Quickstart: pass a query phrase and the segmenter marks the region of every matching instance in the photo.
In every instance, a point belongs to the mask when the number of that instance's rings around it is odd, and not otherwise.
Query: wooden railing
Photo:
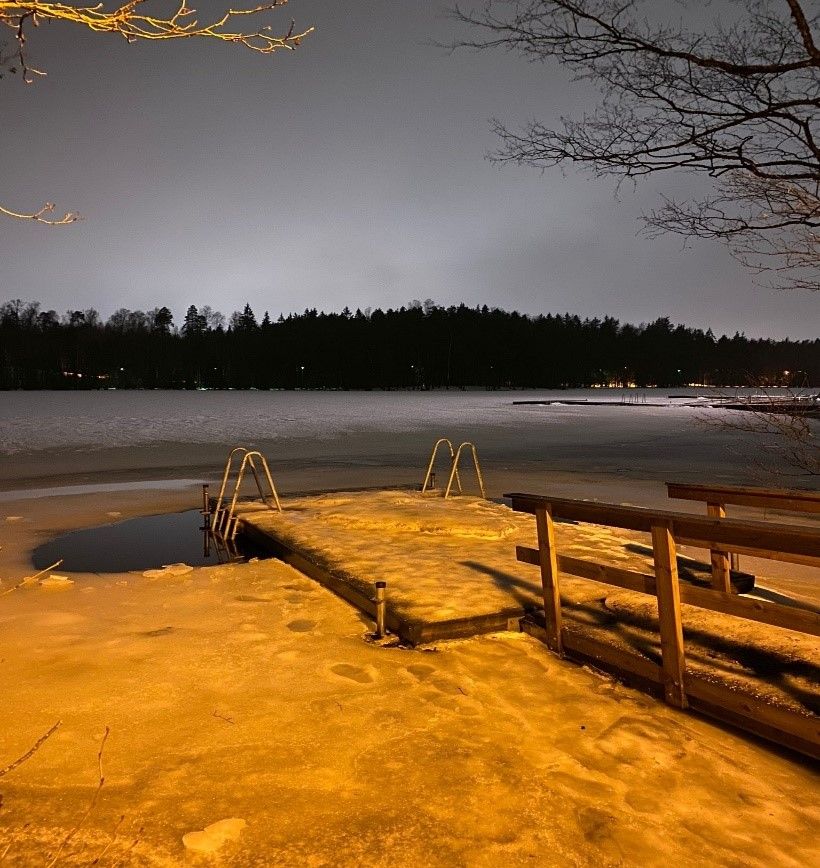
[[[669,498],[704,502],[707,506],[707,515],[720,518],[726,517],[726,506],[730,504],[808,514],[820,514],[820,492],[736,486],[719,486],[679,483],[666,483]],[[714,547],[711,551],[712,587],[719,590],[731,593],[731,569],[738,569],[737,553]]]
[[[814,612],[715,590],[695,587],[679,583],[676,544],[743,552],[759,557],[781,560],[799,560],[820,567],[820,533],[812,528],[655,510],[592,502],[514,493],[506,495],[515,510],[535,514],[539,548],[517,547],[517,560],[538,566],[541,572],[546,644],[558,654],[573,653],[634,672],[642,678],[661,684],[667,702],[683,709],[693,704],[712,714],[813,755],[820,756],[820,721],[791,713],[718,686],[704,678],[687,673],[681,613],[681,603],[820,637],[820,616]],[[612,645],[582,636],[564,627],[560,593],[561,572],[657,597],[662,666],[625,655]],[[560,555],[556,549],[554,520],[561,519],[651,533],[654,575]]]
[[[820,513],[820,491],[808,491],[738,486],[719,486],[670,482],[666,484],[669,497],[718,504],[724,507],[728,504],[773,509],[803,513]]]

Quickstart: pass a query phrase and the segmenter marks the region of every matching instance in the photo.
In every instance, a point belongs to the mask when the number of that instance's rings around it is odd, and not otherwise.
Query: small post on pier
[[[386,594],[386,581],[378,581],[375,583],[376,591],[376,628],[375,637],[380,640],[386,635],[385,626]]]
[[[206,524],[210,524],[211,511],[209,493],[209,484],[205,483],[202,486],[202,492],[203,504],[202,513],[205,518]]]
[[[202,496],[203,502],[201,512],[203,516],[203,526],[201,529],[203,532],[203,554],[206,559],[210,557],[211,510],[209,492],[209,484],[202,484]]]

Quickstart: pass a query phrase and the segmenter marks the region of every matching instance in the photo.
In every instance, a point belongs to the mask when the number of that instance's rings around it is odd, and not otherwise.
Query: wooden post
[[[675,542],[670,529],[666,524],[653,524],[651,530],[655,568],[662,655],[662,664],[665,695],[667,702],[680,708],[687,708],[685,689],[685,662],[680,604],[680,593],[677,567]]]
[[[563,657],[562,626],[562,619],[559,580],[553,521],[550,508],[548,505],[545,509],[536,509],[535,513],[539,548],[539,558],[543,595],[547,644],[550,649]]]
[[[730,560],[727,552],[716,549],[710,549],[712,573],[711,582],[713,589],[728,593],[732,592],[730,576]],[[724,518],[727,513],[722,503],[708,502],[707,507],[707,512],[710,517]]]
[[[376,593],[376,628],[375,635],[377,639],[382,639],[386,635],[385,624],[386,598],[386,581],[378,581],[375,583]]]

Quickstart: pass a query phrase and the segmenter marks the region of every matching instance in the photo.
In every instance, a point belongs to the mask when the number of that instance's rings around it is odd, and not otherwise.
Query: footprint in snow
[[[304,633],[312,631],[316,625],[315,621],[304,619],[297,619],[290,622],[286,625],[290,631],[298,633]]]
[[[332,665],[331,670],[336,675],[364,684],[373,683],[374,679],[367,671],[360,667],[354,665],[343,663]]]
[[[435,667],[425,664],[411,664],[406,667],[407,671],[414,676],[417,680],[422,681],[427,679],[436,671]]]
[[[151,638],[167,635],[175,631],[172,625],[160,628],[140,632],[138,635]]]

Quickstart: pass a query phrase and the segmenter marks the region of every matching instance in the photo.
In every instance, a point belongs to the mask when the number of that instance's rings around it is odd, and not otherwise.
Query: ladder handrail
[[[240,446],[236,446],[230,452],[226,461],[219,493],[213,510],[214,524],[218,520],[223,508],[223,503],[229,477],[233,463],[235,454],[239,452],[247,453],[249,451],[246,447]]]
[[[225,518],[220,524],[221,531],[226,538],[232,539],[236,536],[238,520],[235,516],[235,510],[246,466],[250,466],[263,502],[269,506],[268,501],[269,496],[273,498],[277,511],[282,512],[281,506],[265,455],[258,451],[246,451],[238,472],[230,507],[225,513]],[[257,456],[260,460],[270,489],[270,495],[266,495],[263,490],[254,461]]]
[[[444,497],[445,499],[449,496],[454,479],[458,476],[458,466],[462,451],[466,446],[471,449],[476,474],[478,481],[482,499],[486,499],[485,489],[482,475],[475,445],[472,442],[466,441],[460,444],[454,458],[450,475]],[[461,486],[459,481],[458,487],[460,494],[462,491]]]
[[[450,452],[451,463],[454,459],[455,453],[452,442],[447,437],[438,439],[433,448],[424,481],[422,486],[421,493],[425,493],[432,474],[434,464],[438,449],[441,444],[447,444]],[[456,481],[459,493],[462,492],[460,480],[456,469]]]
[[[232,498],[230,503],[230,507],[224,510],[223,515],[217,529],[226,539],[230,538],[231,527],[233,522],[235,509],[249,455],[252,455],[252,451],[245,449],[245,453],[242,459],[237,475]],[[259,483],[258,474],[254,471],[254,477],[259,488]],[[250,461],[253,466],[253,458],[251,457]]]

